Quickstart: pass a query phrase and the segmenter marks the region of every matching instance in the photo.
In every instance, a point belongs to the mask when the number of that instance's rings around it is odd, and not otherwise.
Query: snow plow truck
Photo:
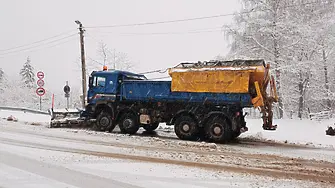
[[[129,134],[135,134],[141,126],[147,131],[154,131],[162,123],[174,126],[175,133],[180,140],[195,140],[202,139],[213,142],[225,142],[237,137],[242,133],[248,130],[242,108],[258,108],[262,114],[263,124],[263,130],[275,130],[278,125],[273,125],[272,104],[278,101],[275,84],[274,77],[270,75],[270,65],[263,60],[233,60],[231,61],[213,61],[190,63],[182,63],[168,70],[171,81],[148,80],[144,75],[118,70],[109,70],[93,71],[90,76],[87,97],[87,104],[84,110],[64,112],[53,109],[49,110],[51,117],[51,127],[73,124],[88,124],[98,131],[111,131],[118,125],[122,133]],[[64,116],[78,114],[78,118],[68,118]]]

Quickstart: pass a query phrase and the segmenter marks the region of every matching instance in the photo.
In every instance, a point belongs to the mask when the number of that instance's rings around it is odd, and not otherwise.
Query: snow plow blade
[[[68,108],[62,109],[52,109],[52,108],[48,110],[49,113],[51,117],[51,120],[63,118],[70,117],[80,117],[81,110],[79,109],[66,109]]]
[[[50,128],[59,127],[73,127],[73,125],[80,126],[84,125],[87,123],[91,122],[95,122],[95,120],[94,119],[86,120],[86,118],[81,117],[82,110],[78,109],[54,109],[50,108],[48,111],[51,117]]]

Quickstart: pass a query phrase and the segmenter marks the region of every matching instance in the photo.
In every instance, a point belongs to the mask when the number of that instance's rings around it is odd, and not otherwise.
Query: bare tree
[[[96,68],[101,69],[101,66],[106,65],[106,66],[112,68],[110,69],[125,70],[127,71],[130,70],[133,66],[129,59],[127,54],[123,52],[119,52],[115,49],[109,49],[105,43],[101,42],[97,51],[97,55],[98,55],[97,59],[89,58],[90,62],[89,66],[92,69]],[[97,67],[99,66],[100,68]]]

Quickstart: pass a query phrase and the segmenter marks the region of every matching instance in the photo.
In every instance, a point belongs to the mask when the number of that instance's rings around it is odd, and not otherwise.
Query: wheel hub
[[[188,132],[190,130],[190,126],[188,124],[184,124],[182,127],[182,128],[184,132]]]
[[[214,134],[219,135],[222,133],[222,129],[220,127],[216,126],[216,128],[215,126],[213,130]]]
[[[128,119],[126,119],[123,124],[124,127],[129,128],[132,124],[132,120]]]
[[[102,119],[101,117],[100,124],[100,125],[104,127],[108,126],[109,123],[109,119],[107,117],[103,117]]]

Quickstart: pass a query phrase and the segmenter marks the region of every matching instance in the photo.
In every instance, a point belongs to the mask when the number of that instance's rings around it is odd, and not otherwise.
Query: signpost
[[[65,93],[65,97],[67,98],[67,108],[69,108],[69,104],[70,90],[70,86],[68,85],[68,81],[66,81],[66,84],[63,89]]]
[[[43,79],[45,75],[44,76],[44,72],[40,71],[38,72],[37,73],[37,78],[38,78],[37,82],[38,88],[36,90],[36,94],[39,96],[40,100],[40,111],[42,108],[41,109],[42,101],[41,97],[46,94],[44,93],[46,92],[44,88],[43,89],[44,84],[45,84]]]

